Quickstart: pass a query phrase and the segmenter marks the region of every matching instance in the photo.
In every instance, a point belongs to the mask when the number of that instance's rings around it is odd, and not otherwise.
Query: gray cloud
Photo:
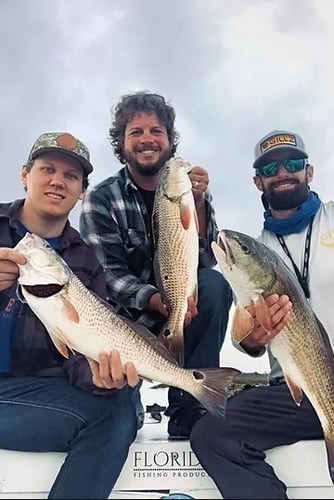
[[[331,0],[239,0],[235,2],[216,0],[84,0],[69,2],[65,0],[4,0],[0,3],[1,119],[0,128],[3,177],[0,186],[0,200],[7,201],[22,195],[23,191],[18,181],[19,171],[35,138],[44,131],[67,130],[79,136],[90,148],[95,170],[91,177],[92,185],[120,168],[107,141],[111,117],[110,111],[122,94],[131,91],[147,89],[164,94],[176,108],[178,129],[181,137],[179,153],[206,168],[210,174],[210,185],[214,198],[219,225],[257,234],[262,225],[262,208],[259,195],[251,181],[254,145],[261,136],[275,128],[285,128],[297,131],[303,135],[312,160],[317,168],[313,186],[327,199],[333,194],[327,177],[332,177],[331,156],[334,130],[332,89],[334,84],[328,53],[333,41],[331,22],[334,8]],[[76,225],[79,206],[71,218]]]

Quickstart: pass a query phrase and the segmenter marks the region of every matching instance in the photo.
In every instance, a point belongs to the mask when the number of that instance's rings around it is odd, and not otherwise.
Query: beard
[[[171,150],[166,150],[161,156],[157,162],[151,165],[143,165],[136,160],[130,152],[124,151],[124,157],[128,165],[136,172],[144,177],[149,177],[153,176],[161,170],[164,165],[171,157]]]
[[[271,209],[278,210],[287,210],[299,207],[306,199],[309,193],[309,186],[306,180],[301,182],[295,180],[294,184],[294,188],[288,191],[281,192],[277,192],[272,186],[268,186],[264,192],[265,197],[269,204]]]

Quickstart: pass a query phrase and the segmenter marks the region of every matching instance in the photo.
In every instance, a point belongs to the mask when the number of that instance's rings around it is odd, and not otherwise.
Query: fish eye
[[[243,244],[241,244],[241,248],[244,253],[247,254],[250,252],[249,247],[247,245]]]

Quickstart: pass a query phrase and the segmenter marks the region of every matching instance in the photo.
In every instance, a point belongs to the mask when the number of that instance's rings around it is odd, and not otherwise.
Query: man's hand
[[[14,249],[5,247],[0,247],[0,291],[7,289],[15,283],[18,277],[19,271],[18,264],[22,265],[26,263],[25,257]]]
[[[163,304],[162,298],[160,293],[156,292],[150,298],[148,304],[148,309],[151,311],[157,311],[165,317],[167,318],[169,313],[168,308],[164,302]]]
[[[162,302],[162,298],[160,293],[154,293],[150,298],[148,305],[148,309],[152,311],[152,310],[160,312],[164,317],[168,318],[169,313],[167,305]],[[188,308],[185,317],[184,322],[184,326],[188,326],[192,319],[197,316],[198,312],[197,308],[194,301],[193,297],[188,297]]]
[[[204,194],[208,187],[209,181],[208,172],[203,168],[199,166],[194,166],[188,174],[192,184],[193,195],[194,197],[195,203],[202,201],[204,198]]]
[[[110,353],[104,352],[100,353],[98,362],[89,358],[87,360],[91,369],[93,382],[96,387],[107,389],[121,389],[127,385],[134,387],[138,384],[139,378],[136,370],[134,364],[130,362],[126,363],[123,372],[123,369],[119,353],[118,351],[111,351]]]
[[[188,300],[188,309],[185,316],[184,325],[185,327],[189,325],[193,318],[194,318],[197,316],[198,312],[195,302],[193,298],[194,297],[189,297]]]
[[[272,321],[273,328],[269,331],[265,330],[259,323],[256,317],[255,308],[253,305],[247,308],[250,314],[254,317],[255,325],[250,334],[241,342],[241,346],[247,350],[251,350],[257,347],[265,345],[283,329],[289,321],[292,305],[287,295],[280,296],[276,294],[265,297],[265,301],[269,309]]]

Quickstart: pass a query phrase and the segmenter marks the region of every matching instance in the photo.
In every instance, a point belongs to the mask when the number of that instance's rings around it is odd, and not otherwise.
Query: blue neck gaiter
[[[264,215],[264,229],[280,235],[286,235],[299,232],[309,225],[310,221],[317,212],[321,204],[321,201],[316,192],[310,191],[309,195],[295,213],[283,219],[278,219],[273,217],[269,209],[265,210]]]

